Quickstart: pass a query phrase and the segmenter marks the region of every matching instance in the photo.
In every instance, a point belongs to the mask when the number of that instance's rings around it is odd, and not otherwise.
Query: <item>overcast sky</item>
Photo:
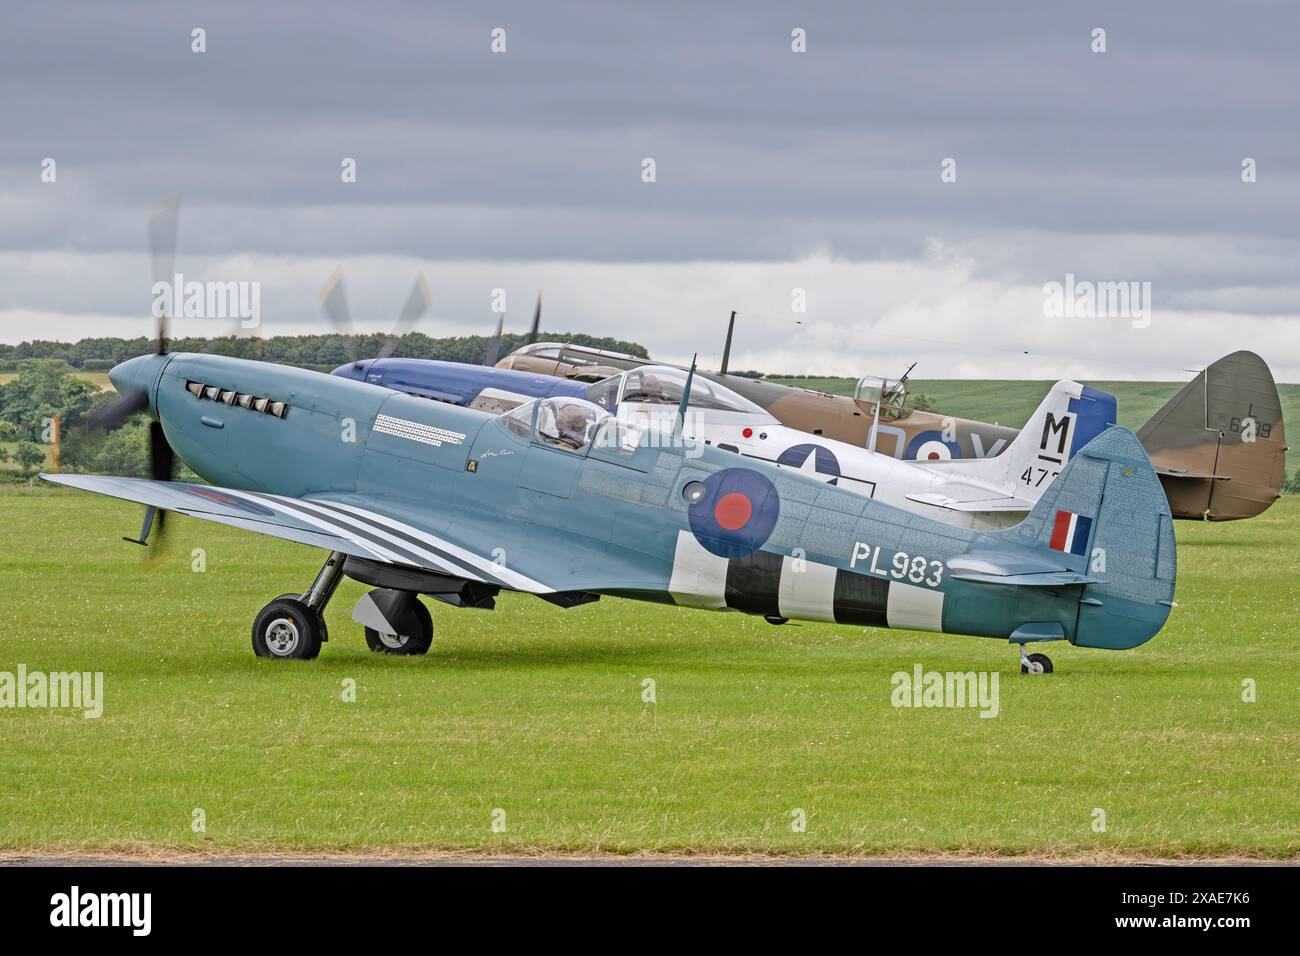
[[[1282,381],[1300,381],[1300,12],[1293,3],[660,3],[364,4],[308,3],[25,4],[6,10],[0,49],[0,340],[148,334],[151,288],[146,228],[149,206],[170,195],[183,197],[176,268],[188,279],[261,283],[262,335],[325,330],[318,290],[340,264],[359,326],[386,330],[422,269],[434,301],[420,329],[434,335],[491,332],[493,289],[506,289],[509,328],[526,327],[538,289],[545,293],[545,327],[634,338],[662,358],[717,360],[729,310],[741,310],[732,366],[847,375],[896,371],[917,359],[917,377],[1175,378],[1239,347],[1259,351]],[[1044,284],[1075,279],[1151,283],[1151,320],[1046,315]],[[225,333],[230,323],[198,319],[176,324],[177,334]],[[342,182],[343,159],[356,159],[357,182]],[[194,29],[206,30],[206,53],[192,52]],[[493,29],[505,30],[505,53],[492,52]],[[55,160],[56,181],[42,182],[43,159]],[[791,50],[796,28],[806,34],[806,53]],[[1245,159],[1254,159],[1256,182],[1242,182]],[[955,160],[956,182],[942,180],[944,160]],[[643,182],[644,159],[655,161],[655,182]]]

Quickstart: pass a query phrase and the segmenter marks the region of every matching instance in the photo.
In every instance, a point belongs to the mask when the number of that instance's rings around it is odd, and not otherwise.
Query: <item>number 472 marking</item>
[[[1043,483],[1050,475],[1053,479],[1059,475],[1059,471],[1050,471],[1044,468],[1031,466],[1025,470],[1021,477],[1022,482],[1033,487],[1041,487]],[[1036,482],[1034,479],[1034,474],[1035,470],[1039,473]]]

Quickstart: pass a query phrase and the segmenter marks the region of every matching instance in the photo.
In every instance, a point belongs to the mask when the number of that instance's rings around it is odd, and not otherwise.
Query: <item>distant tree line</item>
[[[93,383],[72,376],[68,366],[60,360],[36,360],[22,364],[20,375],[0,386],[0,444],[0,463],[12,461],[24,477],[40,468],[46,462],[46,450],[53,436],[53,423],[57,414],[62,425],[61,434],[70,426],[76,427],[91,409],[106,398]]]
[[[143,477],[148,475],[147,418],[139,414],[111,432],[95,431],[82,426],[94,409],[117,399],[116,393],[77,376],[73,372],[102,372],[129,358],[155,352],[157,343],[141,336],[133,339],[102,337],[71,343],[39,340],[0,346],[0,371],[19,373],[0,387],[0,464],[13,463],[8,475],[27,478],[46,465],[56,415],[60,422],[61,463],[64,470]],[[340,366],[350,359],[353,339],[339,334],[299,336],[278,336],[261,341],[242,337],[207,338],[185,337],[168,342],[170,351],[207,352],[324,370]],[[493,341],[489,335],[435,338],[416,332],[403,336],[394,355],[482,364],[488,355]],[[538,341],[565,341],[647,357],[645,347],[632,342],[577,333],[543,333]],[[389,338],[384,333],[355,336],[356,355],[362,359],[376,357]],[[503,357],[526,342],[523,334],[503,335],[498,355]],[[179,476],[192,480],[196,477],[183,467]]]
[[[333,368],[349,360],[354,341],[358,359],[375,358],[388,340],[387,334],[377,333],[351,337],[339,334],[276,336],[259,341],[250,337],[234,336],[214,338],[182,337],[167,343],[170,351],[206,352],[248,358],[259,357],[269,362],[315,368]],[[106,371],[126,359],[156,351],[156,343],[144,337],[130,338],[86,338],[74,343],[36,340],[13,345],[0,344],[0,366],[14,372],[22,361],[32,359],[57,359],[80,371]],[[417,331],[402,336],[395,351],[396,356],[482,364],[489,353],[493,337],[480,335],[433,338]],[[577,333],[546,333],[540,335],[539,341],[561,341],[648,357],[645,346],[615,338]],[[505,334],[498,353],[503,357],[526,343],[523,334]]]

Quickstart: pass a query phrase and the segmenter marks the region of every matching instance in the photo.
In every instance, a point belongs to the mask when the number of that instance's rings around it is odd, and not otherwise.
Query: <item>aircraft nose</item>
[[[130,359],[115,366],[108,374],[110,380],[119,393],[124,396],[135,393],[143,393],[148,396],[152,406],[153,386],[157,378],[158,371],[167,356],[153,355],[145,355]]]

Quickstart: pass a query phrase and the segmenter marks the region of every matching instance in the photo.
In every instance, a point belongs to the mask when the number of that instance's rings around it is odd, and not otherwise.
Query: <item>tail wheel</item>
[[[318,614],[296,597],[281,597],[271,602],[258,614],[253,626],[252,643],[254,653],[260,657],[274,659],[313,659],[319,655],[324,633],[324,625]]]
[[[373,651],[386,654],[407,656],[425,654],[431,647],[433,636],[433,625],[430,613],[423,603],[413,597],[412,602],[412,612],[419,626],[416,633],[404,635],[383,634],[369,627],[365,627],[365,637],[368,647]]]
[[[1051,660],[1045,654],[1037,653],[1028,655],[1022,662],[1021,667],[1022,674],[1038,674],[1036,673],[1048,674],[1053,673],[1053,666]]]

